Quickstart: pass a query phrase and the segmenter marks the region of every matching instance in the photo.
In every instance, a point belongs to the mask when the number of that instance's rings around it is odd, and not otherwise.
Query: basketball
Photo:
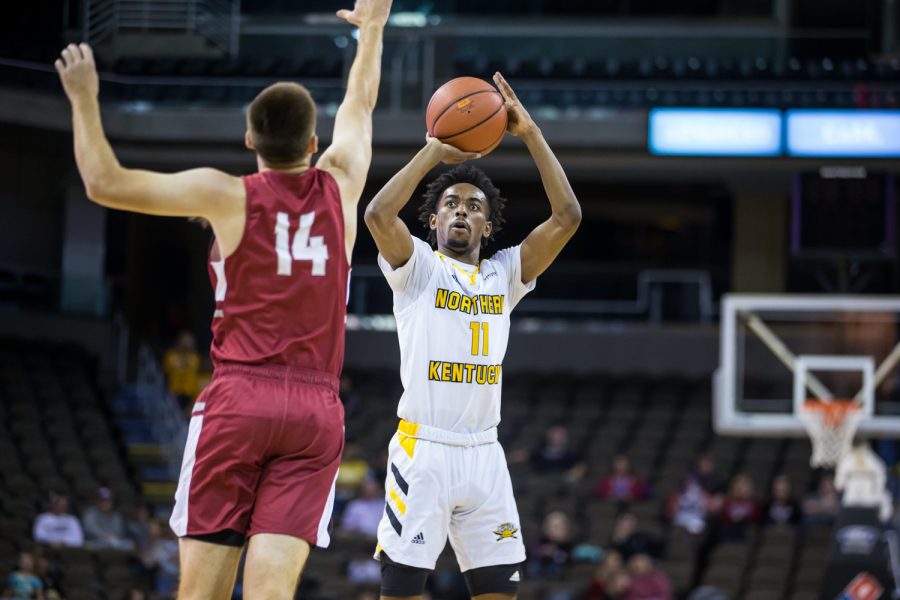
[[[447,82],[433,94],[426,110],[426,123],[429,134],[443,142],[467,152],[476,152],[486,155],[496,148],[502,140],[507,126],[507,114],[503,97],[494,86],[483,80],[472,77],[460,77]]]

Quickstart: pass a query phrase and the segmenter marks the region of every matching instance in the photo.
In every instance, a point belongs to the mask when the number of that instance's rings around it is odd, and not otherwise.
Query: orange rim
[[[812,399],[804,401],[804,409],[813,412],[818,412],[822,414],[822,421],[825,426],[833,428],[839,427],[844,421],[849,414],[858,412],[862,406],[858,403],[851,400],[840,400],[836,399],[828,402]]]

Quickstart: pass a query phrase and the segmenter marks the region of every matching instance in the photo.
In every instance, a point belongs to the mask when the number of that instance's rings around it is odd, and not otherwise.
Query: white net
[[[842,457],[851,450],[853,438],[863,416],[860,405],[854,402],[842,401],[823,402],[811,401],[805,403],[798,416],[806,428],[812,443],[812,454],[810,462],[811,467],[834,468]]]

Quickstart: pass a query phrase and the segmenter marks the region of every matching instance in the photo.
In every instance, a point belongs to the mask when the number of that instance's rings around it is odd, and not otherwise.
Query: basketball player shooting
[[[493,78],[503,95],[509,118],[507,131],[523,140],[537,165],[553,213],[518,246],[499,251],[487,260],[481,260],[481,251],[502,227],[505,199],[482,171],[464,164],[442,174],[428,186],[420,213],[430,243],[413,237],[398,215],[424,177],[440,163],[456,164],[479,157],[429,137],[424,148],[376,195],[366,209],[365,220],[380,252],[379,263],[393,292],[401,355],[401,375],[404,391],[397,410],[401,421],[389,447],[385,514],[379,526],[376,556],[382,563],[382,599],[421,598],[430,571],[449,538],[473,597],[482,600],[515,598],[525,551],[505,455],[497,440],[503,359],[507,347],[511,310],[534,287],[536,278],[549,267],[579,226],[582,212],[563,170],[538,128],[500,73]]]
[[[75,156],[89,198],[102,206],[153,215],[199,217],[209,222],[215,235],[208,268],[216,299],[211,355],[215,368],[214,379],[195,403],[170,525],[180,538],[181,577],[179,599],[230,599],[243,546],[247,545],[244,579],[245,598],[292,599],[311,546],[328,546],[334,484],[343,446],[343,410],[337,391],[343,357],[349,261],[356,235],[357,208],[371,159],[372,115],[379,89],[384,29],[392,0],[356,0],[354,10],[341,10],[336,15],[359,28],[359,40],[344,99],[336,115],[332,143],[312,167],[317,148],[315,103],[306,89],[295,83],[277,83],[263,90],[249,106],[245,143],[256,154],[258,173],[239,178],[208,167],[167,174],[121,167],[105,135],[98,100],[98,78],[91,48],[85,44],[67,46],[55,64],[72,107]]]

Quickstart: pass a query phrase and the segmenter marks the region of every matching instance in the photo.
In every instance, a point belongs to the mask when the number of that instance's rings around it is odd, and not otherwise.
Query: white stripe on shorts
[[[332,515],[334,503],[336,484],[338,473],[336,473],[333,483],[319,522],[316,541],[316,546],[322,548],[327,548],[330,543],[330,536],[328,530]]]
[[[175,495],[175,503],[169,523],[172,530],[177,536],[182,537],[187,534],[189,496],[192,474],[195,463],[197,446],[203,422],[203,414],[191,418],[177,489]]]

